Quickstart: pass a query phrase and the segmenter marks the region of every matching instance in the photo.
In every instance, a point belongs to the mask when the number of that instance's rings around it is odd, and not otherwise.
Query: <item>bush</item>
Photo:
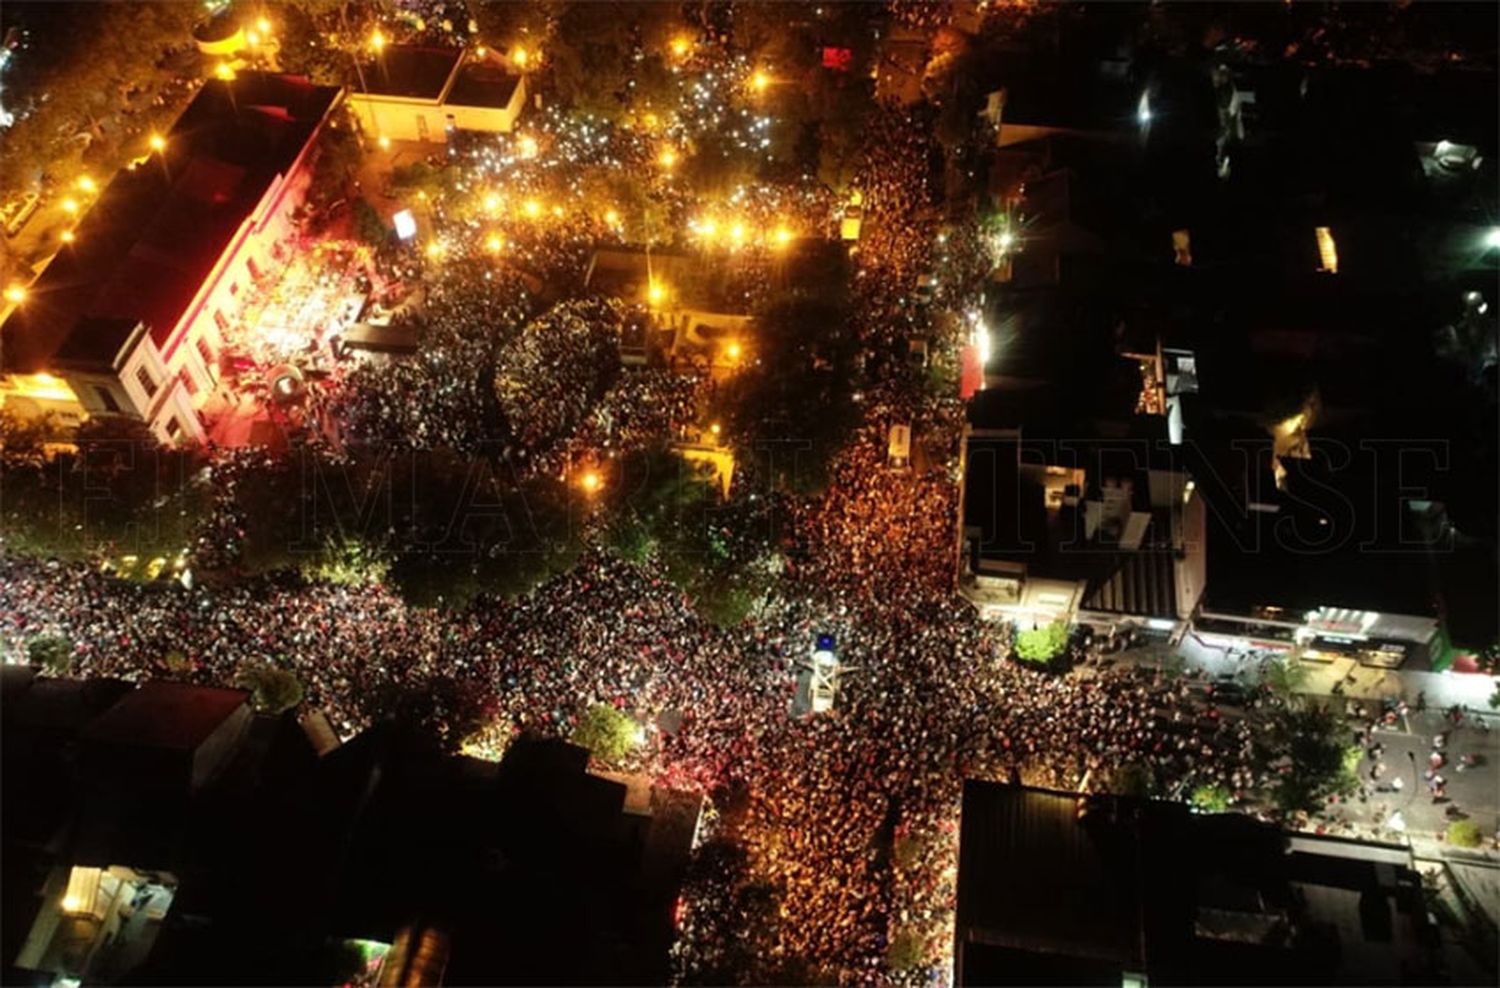
[[[1119,795],[1143,798],[1151,796],[1156,788],[1156,780],[1150,768],[1140,763],[1130,763],[1121,766],[1112,774],[1109,785],[1110,791]]]
[[[587,708],[579,720],[572,737],[574,743],[586,748],[600,761],[608,763],[618,763],[635,747],[637,740],[637,724],[632,718],[608,704],[596,703]]]
[[[1479,848],[1483,842],[1483,834],[1478,824],[1471,819],[1460,819],[1452,822],[1447,829],[1447,841],[1454,846],[1464,848]]]
[[[1201,811],[1209,813],[1219,813],[1226,812],[1230,805],[1230,792],[1220,785],[1201,785],[1194,789],[1190,797],[1191,804]]]
[[[304,698],[304,688],[298,679],[289,671],[267,663],[248,667],[242,670],[238,679],[239,686],[252,692],[252,705],[261,713],[278,714],[297,705]]]
[[[62,635],[48,634],[32,638],[27,645],[28,658],[32,665],[39,666],[51,674],[62,675],[68,672],[72,665],[73,649],[71,641]]]
[[[926,961],[926,946],[919,932],[907,929],[898,932],[892,940],[887,951],[887,964],[892,971],[909,971],[923,965]]]
[[[1043,627],[1020,631],[1016,634],[1014,652],[1015,656],[1022,661],[1039,664],[1047,664],[1061,655],[1067,646],[1068,634],[1066,625],[1059,621]]]

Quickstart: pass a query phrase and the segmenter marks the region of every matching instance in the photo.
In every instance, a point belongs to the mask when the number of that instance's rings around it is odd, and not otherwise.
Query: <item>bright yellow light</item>
[[[246,40],[249,45],[254,46],[259,45],[260,38],[258,34],[253,30],[246,32]]]
[[[64,199],[61,204],[65,211],[71,214],[76,214],[79,209],[79,205],[77,201],[70,197]]]
[[[780,226],[775,230],[773,235],[774,243],[778,248],[784,247],[790,243],[793,238],[793,234],[791,230],[784,226]]]
[[[417,194],[418,200],[424,202],[428,199],[427,193],[423,190],[419,190]]]
[[[744,225],[736,221],[731,227],[729,233],[732,240],[738,242],[744,239],[746,232]]]
[[[501,204],[501,200],[498,194],[490,193],[485,195],[483,202],[483,206],[485,210],[492,213],[498,210]]]
[[[659,126],[659,117],[653,112],[648,112],[643,116],[642,121],[647,130],[653,131]]]
[[[596,472],[591,470],[582,474],[579,482],[583,489],[588,493],[592,494],[598,491],[602,483],[600,475]]]
[[[527,65],[530,58],[530,54],[524,47],[517,45],[511,50],[510,59],[515,66],[524,68]]]
[[[563,208],[559,205],[554,205],[551,209],[551,214],[556,218],[561,218],[564,214]]]
[[[659,157],[659,162],[661,166],[667,169],[673,168],[677,162],[677,152],[673,149],[669,147],[662,150]]]
[[[487,54],[487,48],[482,45],[478,45],[475,50],[476,57],[483,59]]]
[[[18,284],[14,284],[6,288],[4,295],[5,299],[10,303],[19,304],[27,298],[27,289],[23,286]]]
[[[692,47],[690,42],[687,38],[678,36],[671,41],[670,48],[673,55],[679,58],[684,57]]]
[[[62,908],[64,912],[72,913],[80,910],[82,906],[81,900],[73,896],[66,896],[62,902]]]
[[[608,209],[604,214],[604,220],[607,225],[614,226],[618,225],[620,221],[620,217],[616,210],[612,209]]]
[[[721,427],[719,423],[716,422],[710,425],[710,431],[712,435],[717,436],[721,435]]]
[[[382,134],[377,139],[378,146],[383,150],[388,150],[392,144],[389,137]]]
[[[660,281],[652,280],[647,290],[647,298],[650,303],[654,305],[659,304],[665,299],[667,293],[664,285]]]
[[[97,186],[94,180],[88,175],[84,175],[79,177],[76,184],[79,189],[86,193],[92,193],[97,190]]]
[[[717,235],[717,225],[715,220],[710,218],[702,220],[698,223],[697,230],[703,237],[711,239]]]
[[[235,71],[232,66],[227,63],[220,63],[216,66],[215,73],[218,78],[225,81],[229,81],[235,79]]]
[[[166,143],[165,138],[158,134],[152,134],[149,138],[148,142],[151,149],[158,152],[164,150]]]
[[[498,235],[492,235],[487,238],[485,246],[488,251],[493,254],[499,253],[503,247],[503,241]]]
[[[428,243],[425,249],[426,256],[431,259],[437,259],[441,257],[445,250],[440,243],[434,241]]]
[[[387,40],[383,33],[377,27],[373,32],[370,38],[370,45],[377,52],[381,51],[386,44]]]
[[[65,230],[61,235],[61,241],[66,244],[70,244],[74,242],[76,238],[74,231],[70,230]]]
[[[537,156],[539,149],[537,140],[532,135],[527,135],[520,138],[519,143],[519,149],[520,153],[523,158],[533,158]]]
[[[764,92],[771,82],[770,76],[762,70],[757,70],[751,75],[750,83],[753,90],[758,93]]]
[[[726,355],[732,361],[738,361],[742,354],[742,346],[737,342],[731,341],[726,348]]]
[[[523,205],[523,210],[528,217],[534,218],[540,215],[542,208],[540,202],[534,199],[527,199]]]
[[[256,21],[257,28],[262,35],[269,35],[271,32],[271,25],[268,19],[263,16]]]

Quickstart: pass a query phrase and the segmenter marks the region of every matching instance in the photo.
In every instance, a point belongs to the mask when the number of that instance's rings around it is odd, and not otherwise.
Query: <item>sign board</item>
[[[888,441],[888,455],[891,466],[900,468],[908,465],[910,458],[910,450],[911,430],[909,425],[900,424],[891,426]]]

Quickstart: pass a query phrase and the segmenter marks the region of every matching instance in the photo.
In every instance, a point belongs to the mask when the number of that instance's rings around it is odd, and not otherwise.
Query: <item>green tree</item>
[[[821,294],[796,291],[771,303],[755,320],[753,336],[748,342],[745,365],[719,388],[730,438],[737,448],[740,462],[766,466],[773,482],[782,488],[817,493],[827,485],[830,464],[859,415],[853,397],[855,385],[854,342],[840,278]]]
[[[638,725],[631,717],[608,704],[596,703],[586,708],[580,717],[572,736],[573,742],[589,750],[594,757],[605,763],[618,764],[636,747]]]
[[[1065,623],[1058,621],[1044,626],[1018,631],[1015,638],[1015,656],[1024,661],[1040,664],[1048,663],[1061,655],[1066,647],[1068,638],[1068,630]]]
[[[1466,818],[1455,820],[1449,824],[1446,835],[1448,843],[1456,847],[1473,849],[1480,847],[1483,843],[1483,832],[1479,826],[1474,820]]]
[[[1298,658],[1289,655],[1272,660],[1262,668],[1262,682],[1275,695],[1289,702],[1293,701],[1297,694],[1306,683],[1308,678],[1307,668]]]
[[[73,643],[66,637],[59,634],[45,634],[34,637],[27,642],[28,661],[54,675],[64,675],[71,669],[73,658]]]
[[[237,680],[240,686],[251,691],[252,705],[261,713],[278,714],[299,704],[305,695],[303,685],[293,673],[270,663],[263,663],[248,666],[242,669]]]
[[[1348,794],[1358,789],[1357,767],[1361,750],[1350,743],[1350,730],[1343,717],[1330,708],[1322,706],[1304,708],[1290,706],[1275,712],[1259,736],[1259,757],[1263,765],[1277,773],[1271,793],[1274,804],[1285,813],[1317,811],[1330,796]]]
[[[346,535],[341,537],[331,536],[325,539],[322,552],[303,563],[301,569],[304,577],[310,580],[344,586],[361,586],[381,583],[386,578],[391,564],[389,554],[381,547],[356,536]]]
[[[1207,813],[1224,813],[1230,808],[1231,793],[1221,785],[1205,784],[1195,788],[1190,797],[1191,804],[1198,809]]]
[[[353,204],[353,217],[355,233],[363,242],[376,247],[384,246],[390,242],[392,231],[381,218],[379,214],[367,200],[361,198]]]
[[[925,940],[919,931],[907,927],[897,932],[888,946],[886,957],[888,967],[894,972],[907,972],[923,966],[927,960],[927,952]]]
[[[1109,787],[1110,791],[1119,795],[1143,798],[1153,795],[1157,787],[1156,779],[1150,767],[1140,763],[1132,762],[1120,766],[1112,774]]]

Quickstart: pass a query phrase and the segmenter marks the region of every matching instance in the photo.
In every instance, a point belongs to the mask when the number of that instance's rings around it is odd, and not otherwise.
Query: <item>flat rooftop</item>
[[[406,45],[388,45],[377,55],[361,63],[362,87],[372,96],[388,96],[437,101],[442,95],[463,55],[462,49],[455,48]]]

